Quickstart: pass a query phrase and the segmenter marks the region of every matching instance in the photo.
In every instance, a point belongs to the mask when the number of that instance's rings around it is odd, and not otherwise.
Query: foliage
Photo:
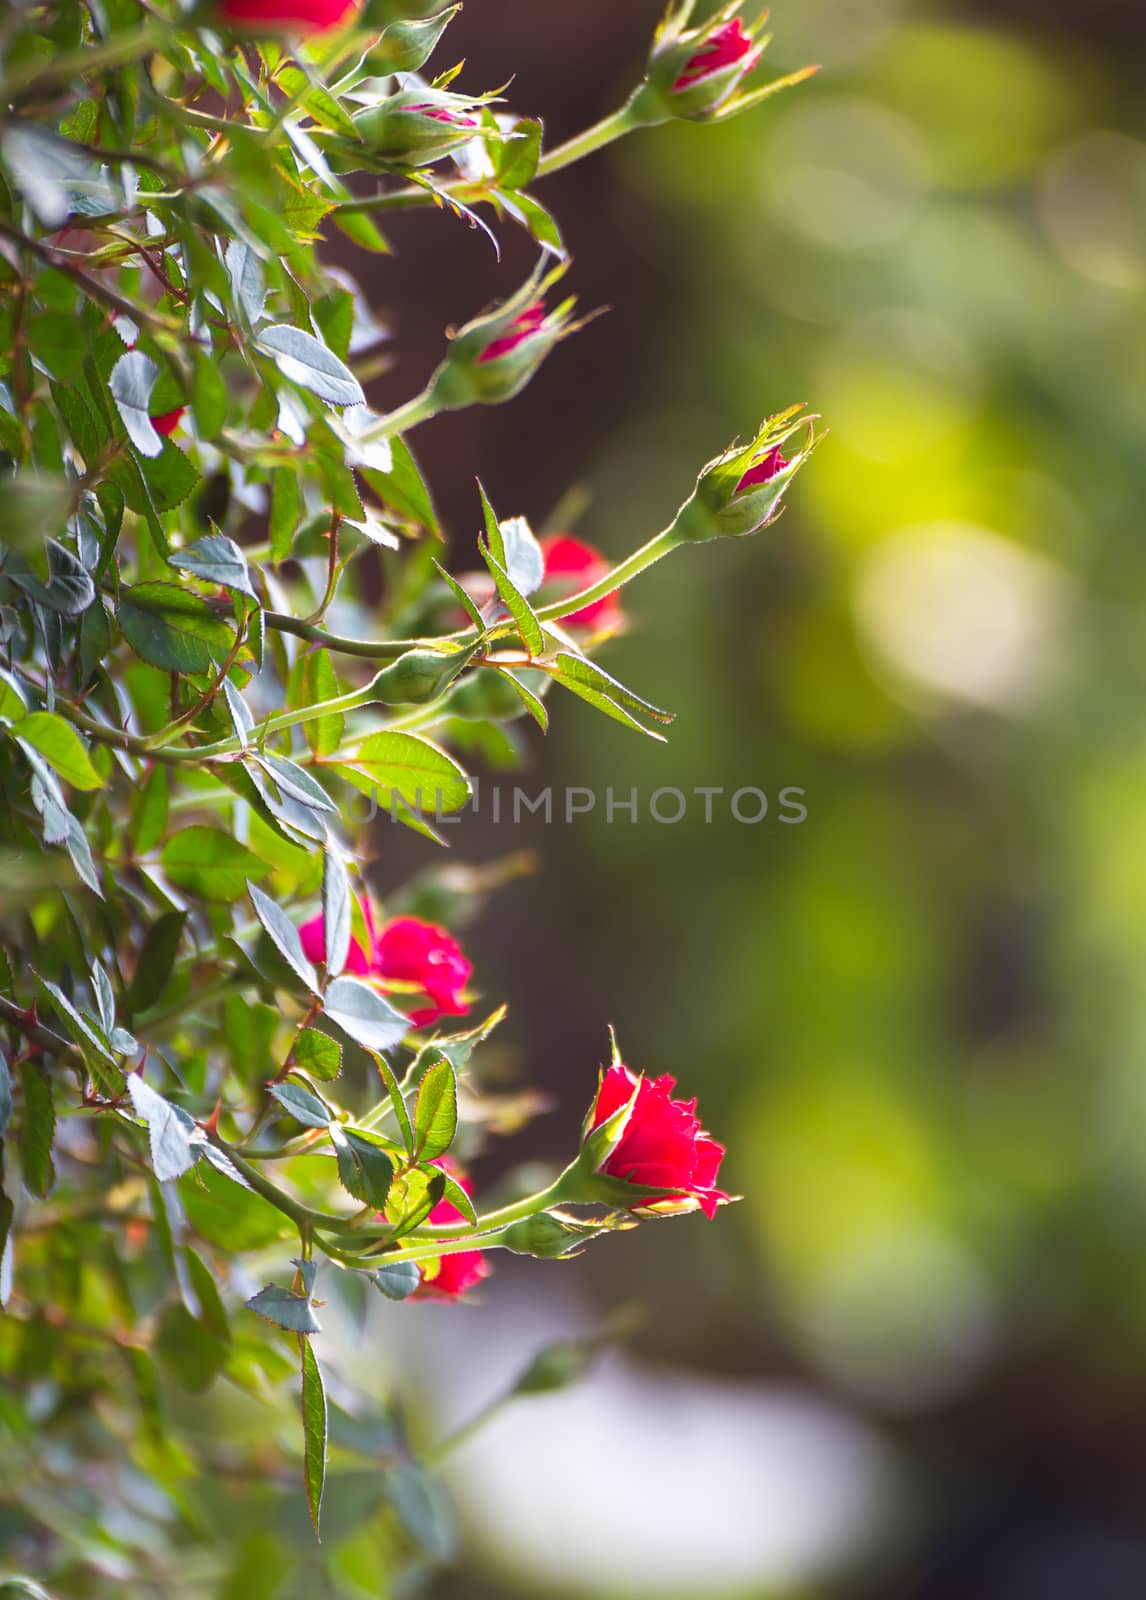
[[[470,752],[517,752],[511,724],[527,715],[545,729],[552,685],[645,735],[671,719],[591,659],[621,618],[587,622],[601,602],[681,544],[764,528],[815,442],[804,414],[787,410],[709,463],[668,529],[570,594],[523,518],[500,518],[479,486],[481,578],[450,575],[432,495],[404,436],[442,410],[511,400],[577,323],[555,287],[569,269],[557,224],[532,189],[541,178],[644,122],[722,117],[759,96],[729,97],[760,51],[697,98],[737,7],[691,29],[681,6],[654,42],[648,77],[620,113],[552,152],[538,121],[454,88],[458,70],[419,75],[451,19],[380,4],[308,18],[269,3],[180,16],[75,1],[13,15],[4,42],[0,275],[6,358],[1,389],[0,760],[6,888],[0,938],[3,1362],[16,1382],[6,1405],[25,1545],[36,1552],[36,1577],[78,1593],[169,1593],[164,1558],[90,1514],[93,1502],[133,1504],[147,1482],[174,1541],[193,1544],[208,1523],[206,1482],[247,1459],[223,1428],[207,1442],[179,1425],[187,1402],[222,1380],[254,1401],[301,1381],[300,1484],[318,1534],[329,1458],[368,1486],[335,1541],[368,1524],[393,1569],[447,1551],[436,1487],[417,1465],[399,1424],[345,1391],[330,1397],[315,1347],[326,1297],[458,1295],[485,1273],[487,1250],[556,1256],[657,1211],[715,1207],[715,1146],[688,1109],[659,1089],[659,1123],[641,1135],[645,1079],[594,1117],[566,1169],[538,1191],[475,1208],[461,1163],[498,1115],[471,1062],[503,1012],[455,1032],[473,968],[451,933],[414,915],[383,920],[371,901],[350,805],[363,790],[422,834],[467,804]],[[426,389],[386,417],[370,409],[364,387],[381,334],[352,283],[321,261],[331,229],[374,256],[388,249],[375,217],[429,200],[496,239],[487,216],[532,234],[540,260],[525,283],[454,333]],[[670,1124],[678,1146],[667,1163],[649,1151]]]

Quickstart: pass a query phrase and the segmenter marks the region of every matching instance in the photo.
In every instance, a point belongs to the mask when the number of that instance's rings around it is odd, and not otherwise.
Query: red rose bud
[[[360,904],[367,941],[367,949],[355,938],[351,942],[345,970],[376,984],[382,990],[395,983],[422,991],[431,1004],[406,1011],[415,1027],[430,1026],[444,1016],[463,1015],[469,1008],[462,995],[473,969],[455,940],[445,929],[409,916],[396,919],[377,929],[372,908],[368,900]],[[325,960],[326,948],[323,914],[319,914],[298,928],[303,949],[309,960],[321,965]]]
[[[424,1276],[411,1298],[457,1300],[490,1274],[492,1269],[484,1253],[476,1249],[446,1254],[438,1258],[437,1269],[432,1278]],[[431,1209],[427,1221],[432,1224],[446,1224],[466,1220],[449,1200],[444,1199]],[[458,1167],[447,1157],[442,1156],[432,1163],[451,1175],[467,1195],[472,1195],[472,1185]]]
[[[776,518],[784,491],[818,443],[813,418],[802,414],[803,406],[796,406],[766,421],[750,445],[735,444],[703,468],[694,490],[677,515],[670,532],[681,542],[698,542],[717,537],[737,537],[757,532]],[[805,431],[805,443],[789,460],[780,448],[791,437]]]
[[[739,14],[742,0],[734,0],[691,29],[687,26],[695,7],[695,0],[682,0],[671,8],[655,35],[647,76],[631,102],[634,120],[648,123],[674,118],[704,120],[727,117],[810,75],[816,68],[805,69],[742,94],[736,91],[760,61],[770,37],[763,32],[767,13],[747,27]]]
[[[593,547],[568,535],[558,534],[541,539],[541,546],[545,563],[545,583],[555,599],[561,599],[593,585],[610,571],[610,563]],[[624,615],[617,590],[562,618],[565,626],[615,630],[624,621]]]
[[[151,416],[150,420],[154,429],[162,436],[167,437],[171,435],[178,426],[185,412],[185,407],[181,406],[162,414]]]
[[[564,262],[543,275],[540,266],[516,294],[464,326],[452,339],[446,356],[431,379],[428,397],[436,410],[453,409],[476,403],[496,403],[513,397],[524,386],[556,343],[578,326],[570,321],[574,302],[571,298],[548,310],[544,293],[565,270]]]
[[[673,1099],[674,1079],[665,1075],[652,1080],[633,1072],[614,1054],[613,1062],[602,1075],[598,1093],[587,1120],[585,1149],[598,1175],[615,1182],[599,1194],[638,1215],[670,1214],[701,1209],[710,1219],[731,1197],[714,1186],[725,1149],[711,1137],[696,1118],[696,1101]],[[632,1186],[636,1192],[626,1201],[624,1186]]]
[[[417,167],[431,164],[450,154],[475,137],[497,136],[497,129],[484,130],[479,116],[474,114],[480,103],[463,97],[430,91],[424,87],[407,89],[357,113],[353,119],[356,129],[373,157],[381,163]]]
[[[237,30],[253,33],[285,33],[302,36],[331,29],[349,19],[356,9],[356,0],[219,0],[217,15],[220,22]]]

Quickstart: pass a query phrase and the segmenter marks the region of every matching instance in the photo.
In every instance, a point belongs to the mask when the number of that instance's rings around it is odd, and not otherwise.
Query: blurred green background
[[[604,663],[678,716],[667,748],[648,745],[566,706],[526,783],[725,789],[707,826],[699,799],[676,826],[625,818],[463,833],[457,849],[491,857],[526,844],[545,852],[541,873],[496,900],[472,937],[488,994],[508,997],[523,1074],[558,1100],[539,1137],[561,1155],[614,1022],[632,1064],[677,1076],[729,1149],[725,1173],[745,1201],[719,1219],[645,1228],[566,1267],[501,1268],[476,1311],[419,1310],[394,1337],[451,1353],[457,1414],[495,1387],[510,1345],[635,1299],[649,1316],[623,1357],[573,1395],[523,1405],[457,1458],[466,1553],[435,1596],[743,1596],[1118,1600],[1146,1593],[1146,734],[1142,713],[1146,458],[1146,161],[1139,76],[1146,22],[1139,5],[1031,6],[796,0],[774,7],[773,70],[822,61],[816,81],[719,130],[677,125],[640,135],[551,185],[585,301],[613,311],[559,352],[516,406],[433,425],[420,441],[461,548],[475,531],[471,481],[479,467],[499,507],[543,521],[571,479],[592,497],[576,531],[618,557],[667,522],[701,462],[768,411],[805,399],[831,429],[778,526],[756,540],[685,551],[628,591],[633,627]],[[610,107],[633,78],[654,8],[470,6],[450,41],[476,78],[516,68],[513,103],[541,107],[557,136]],[[392,399],[412,391],[446,307],[465,312],[513,275],[441,218],[416,218],[378,298],[400,305],[447,243],[452,258],[423,290],[426,354],[399,320]],[[773,803],[759,826],[730,819],[727,794],[758,786]],[[778,821],[779,789],[806,789],[806,822]]]

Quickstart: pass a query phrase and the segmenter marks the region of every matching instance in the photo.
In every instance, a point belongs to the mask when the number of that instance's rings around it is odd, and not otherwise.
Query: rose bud
[[[155,431],[165,437],[169,437],[179,425],[184,414],[186,407],[179,406],[167,412],[149,417]]]
[[[345,970],[370,982],[384,990],[392,983],[420,989],[432,1004],[407,1012],[414,1027],[428,1026],[448,1015],[463,1015],[469,1008],[461,995],[474,970],[455,940],[445,929],[410,916],[398,918],[378,929],[369,899],[359,903],[367,946],[352,938]],[[320,965],[325,962],[326,950],[324,918],[321,912],[298,928],[302,947],[309,960]]]
[[[370,688],[380,704],[405,705],[427,704],[437,699],[457,677],[479,647],[475,644],[459,650],[443,651],[428,649],[412,649],[377,674]]]
[[[433,0],[424,19],[416,15],[414,5],[402,7],[398,19],[385,24],[369,51],[364,65],[376,75],[418,71],[425,63],[436,47],[445,29],[461,8],[459,3],[440,11],[441,0]],[[371,30],[375,24],[376,5],[369,0],[359,24],[365,30]]]
[[[284,33],[303,36],[332,29],[348,20],[356,10],[356,0],[219,0],[216,14],[221,23],[245,32],[256,33]]]
[[[598,1223],[585,1221],[567,1212],[552,1210],[533,1214],[513,1224],[501,1233],[501,1244],[513,1252],[543,1259],[560,1259],[579,1254],[587,1242],[601,1235],[607,1229]]]
[[[802,415],[803,406],[796,406],[765,421],[754,440],[745,447],[737,442],[703,468],[692,494],[679,511],[670,531],[676,540],[698,542],[718,537],[744,536],[758,531],[777,518],[783,493],[818,443],[813,417]],[[805,443],[788,459],[781,448],[794,435],[806,431]]]
[[[742,81],[757,67],[771,36],[764,34],[767,12],[747,28],[739,13],[742,0],[734,0],[694,27],[687,26],[695,7],[695,0],[683,0],[668,11],[655,36],[646,78],[631,102],[635,121],[656,122],[672,118],[703,120],[725,118],[809,76],[816,68],[806,68],[741,95],[737,93]]]
[[[459,96],[437,93],[422,86],[407,89],[359,112],[353,118],[356,129],[372,156],[382,163],[417,167],[431,164],[450,154],[475,137],[482,137],[495,130],[483,130],[480,118],[474,114],[478,102]]]
[[[568,299],[551,310],[545,304],[545,291],[565,270],[564,262],[542,275],[540,266],[516,294],[464,326],[451,340],[446,356],[429,382],[428,399],[436,410],[454,409],[476,403],[495,403],[510,399],[521,390],[555,344],[578,326],[570,321],[574,300]]]
[[[545,563],[545,584],[556,600],[590,587],[610,571],[610,563],[593,547],[568,535],[558,534],[541,539],[541,546]],[[562,618],[565,626],[615,630],[624,622],[619,593],[615,591]]]
[[[651,1080],[625,1066],[614,1049],[612,1064],[602,1073],[598,1092],[586,1122],[581,1156],[568,1173],[564,1199],[618,1204],[639,1217],[702,1210],[710,1219],[731,1197],[714,1186],[725,1150],[704,1129],[695,1115],[696,1103],[672,1098],[675,1080],[665,1075]]]
[[[410,1298],[457,1300],[489,1275],[492,1269],[484,1253],[476,1249],[445,1254],[437,1259],[437,1269],[431,1278],[425,1275],[431,1268],[428,1263],[423,1268],[423,1279]],[[430,1210],[427,1221],[432,1224],[446,1224],[464,1221],[464,1217],[448,1199],[442,1199]],[[453,1161],[444,1156],[432,1162],[452,1177],[467,1195],[472,1195],[472,1185]]]

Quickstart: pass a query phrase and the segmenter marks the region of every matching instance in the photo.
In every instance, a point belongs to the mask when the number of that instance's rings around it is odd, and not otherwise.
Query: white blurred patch
[[[1044,686],[1054,666],[1057,640],[1073,593],[1066,571],[987,529],[961,522],[942,522],[903,530],[879,544],[869,557],[855,596],[861,637],[904,689],[985,707],[1011,709],[1029,702]]]
[[[447,1474],[473,1541],[494,1565],[576,1593],[658,1600],[701,1593],[709,1600],[770,1586],[809,1582],[857,1557],[882,1529],[891,1496],[891,1455],[875,1433],[850,1415],[793,1388],[642,1367],[627,1356],[613,1355],[571,1390],[515,1401],[452,1456]],[[537,1349],[586,1326],[584,1315],[564,1294],[523,1294],[502,1278],[478,1307],[377,1307],[369,1347],[388,1348],[408,1377],[421,1375],[443,1431],[449,1431],[509,1385]]]

